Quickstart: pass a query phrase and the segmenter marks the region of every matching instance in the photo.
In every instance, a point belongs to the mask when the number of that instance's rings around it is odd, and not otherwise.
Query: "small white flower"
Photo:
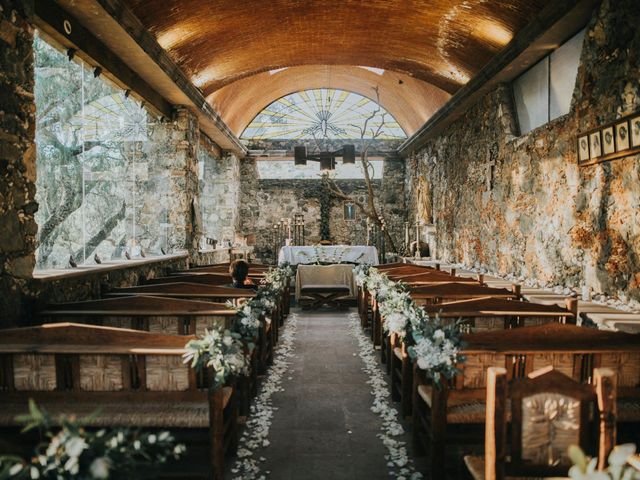
[[[94,460],[91,464],[89,468],[91,474],[93,478],[100,479],[107,479],[109,476],[110,463],[109,459],[103,457],[99,457]]]
[[[67,453],[70,457],[75,458],[80,456],[83,450],[88,447],[87,443],[80,437],[73,437],[65,443],[65,448]]]
[[[9,470],[9,474],[13,476],[14,475],[16,475],[23,470],[23,465],[19,463],[15,463]]]
[[[34,480],[40,478],[40,472],[37,467],[33,466],[31,466],[30,469],[30,478]]]

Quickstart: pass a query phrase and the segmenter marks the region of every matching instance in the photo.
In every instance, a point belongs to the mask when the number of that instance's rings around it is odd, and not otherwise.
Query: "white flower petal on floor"
[[[412,480],[418,480],[423,478],[421,473],[415,471],[413,467],[413,460],[408,457],[405,442],[394,438],[404,434],[404,429],[399,422],[398,411],[391,405],[389,387],[379,366],[375,351],[369,339],[362,333],[359,315],[352,312],[349,316],[349,324],[351,333],[358,342],[359,354],[364,363],[364,371],[369,377],[367,382],[371,387],[371,392],[373,396],[371,411],[379,415],[382,421],[381,433],[377,435],[389,453],[385,456],[390,475],[400,479],[408,477]]]
[[[232,470],[235,480],[258,480],[267,478],[260,470],[260,464],[266,460],[264,456],[258,455],[257,451],[269,446],[268,436],[274,413],[277,409],[271,405],[273,393],[284,391],[282,386],[283,378],[290,373],[290,361],[294,354],[294,346],[297,324],[297,316],[294,312],[287,317],[285,325],[280,335],[280,342],[274,352],[274,360],[267,372],[266,378],[250,408],[250,415],[247,420],[244,431],[239,441],[238,458]]]

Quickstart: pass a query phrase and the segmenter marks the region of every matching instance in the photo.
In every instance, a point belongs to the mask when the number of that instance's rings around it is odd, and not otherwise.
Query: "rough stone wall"
[[[200,163],[200,203],[202,215],[202,229],[205,236],[219,241],[224,240],[234,241],[238,220],[238,206],[240,194],[240,161],[235,155],[226,153],[220,157],[210,147],[208,139],[203,135],[201,141],[198,154]]]
[[[20,313],[23,291],[35,263],[35,238],[37,231],[34,214],[38,207],[35,201],[35,116],[33,64],[33,29],[26,20],[27,16],[22,2],[18,0],[0,0],[0,235],[0,326],[10,324]]]
[[[576,134],[640,109],[640,32],[637,28],[640,13],[635,0],[605,1],[594,14],[587,29],[570,113],[522,136],[518,136],[510,87],[505,84],[487,95],[442,134],[431,140],[408,162],[407,189],[412,218],[417,204],[414,195],[417,176],[425,175],[432,188],[437,240],[437,256],[446,260],[484,267],[490,270],[535,279],[544,284],[556,284],[637,299],[640,293],[640,155],[582,168],[577,167]]]
[[[293,218],[296,213],[304,214],[306,245],[317,244],[321,239],[321,200],[324,189],[321,180],[297,179],[263,180],[259,178],[255,159],[243,159],[241,163],[241,201],[240,206],[241,230],[245,233],[255,233],[257,243],[255,251],[257,259],[264,262],[274,261],[273,236],[273,224],[284,218]],[[385,173],[388,169],[389,176],[381,180],[374,180],[373,184],[392,228],[392,234],[399,248],[402,237],[402,222],[404,222],[404,162],[395,159],[385,164]],[[330,201],[329,226],[331,239],[334,243],[349,244],[364,244],[366,240],[366,219],[358,210],[355,221],[345,220],[343,201],[335,198]],[[336,180],[337,185],[346,193],[362,201],[366,198],[366,185],[364,180]]]

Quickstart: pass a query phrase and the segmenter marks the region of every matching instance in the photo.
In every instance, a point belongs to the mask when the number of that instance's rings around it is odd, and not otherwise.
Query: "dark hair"
[[[245,260],[239,259],[233,261],[230,265],[229,272],[234,281],[239,283],[243,283],[247,276],[249,271],[249,264]]]

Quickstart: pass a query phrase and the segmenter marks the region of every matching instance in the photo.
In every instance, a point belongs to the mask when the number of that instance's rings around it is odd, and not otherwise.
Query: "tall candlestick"
[[[405,222],[405,247],[408,248],[409,244],[409,222]]]

